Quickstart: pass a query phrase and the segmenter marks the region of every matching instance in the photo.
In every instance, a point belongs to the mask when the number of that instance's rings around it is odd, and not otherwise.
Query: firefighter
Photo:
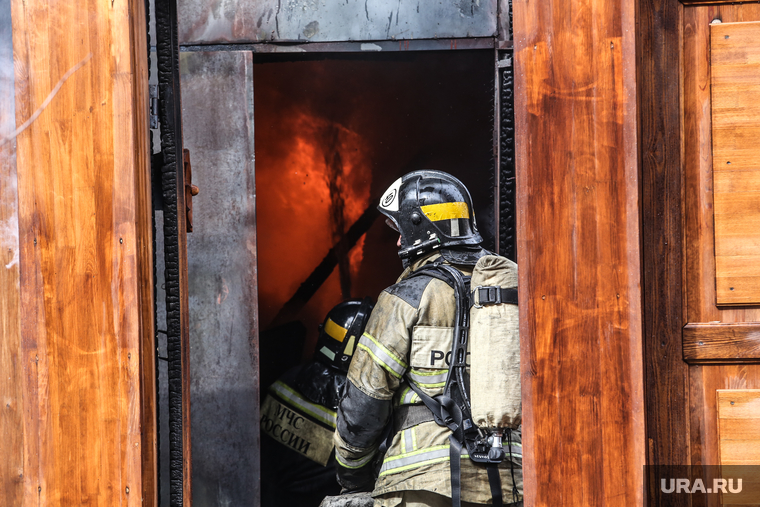
[[[290,370],[271,386],[262,406],[260,424],[262,436],[261,447],[262,505],[269,507],[317,507],[325,496],[338,495],[340,488],[335,479],[335,465],[333,439],[338,401],[346,384],[346,373],[353,353],[366,324],[373,305],[369,297],[363,301],[353,300],[340,303],[329,312],[319,330],[314,359],[305,365]]]
[[[482,248],[469,192],[459,180],[444,172],[424,170],[410,173],[395,181],[381,199],[378,209],[387,217],[386,223],[400,234],[399,253],[405,268],[397,282],[380,295],[352,360],[345,392],[338,408],[335,438],[338,478],[343,494],[371,492],[375,507],[418,506],[452,506],[452,490],[461,498],[461,505],[491,504],[494,497],[486,468],[462,455],[454,475],[450,467],[450,429],[435,422],[432,412],[423,404],[417,391],[432,398],[442,394],[450,365],[456,304],[452,287],[442,280],[431,276],[409,276],[417,270],[436,261],[449,264],[465,275],[470,275],[478,259],[489,253]],[[511,431],[505,459],[493,471],[499,480],[504,504],[522,505],[522,460],[520,431]]]

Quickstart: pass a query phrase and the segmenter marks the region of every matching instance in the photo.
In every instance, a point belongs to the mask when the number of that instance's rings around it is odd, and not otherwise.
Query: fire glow
[[[370,204],[371,172],[365,144],[359,135],[338,123],[301,112],[285,117],[278,117],[278,124],[269,129],[258,129],[256,141],[257,200],[257,241],[259,245],[259,274],[260,314],[262,329],[266,329],[280,310],[319,263]],[[321,321],[332,306],[351,296],[351,279],[356,276],[363,258],[364,235],[349,252],[338,252],[339,265],[297,316],[312,332],[313,323]]]

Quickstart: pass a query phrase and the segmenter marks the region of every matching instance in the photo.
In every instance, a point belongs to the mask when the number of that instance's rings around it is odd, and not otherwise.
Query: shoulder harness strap
[[[461,448],[465,445],[471,460],[486,464],[494,507],[502,507],[501,482],[497,467],[505,455],[499,447],[500,455],[489,452],[485,453],[477,443],[479,432],[471,418],[470,402],[467,391],[466,368],[466,356],[469,333],[469,310],[473,299],[467,287],[469,280],[456,268],[438,261],[415,271],[409,277],[425,275],[442,280],[454,288],[456,304],[454,338],[452,342],[451,361],[443,394],[434,398],[427,395],[407,376],[407,381],[410,386],[432,413],[437,425],[448,427],[452,432],[450,439],[450,459],[452,507],[461,507]],[[494,291],[494,299],[502,297],[501,291]],[[488,301],[489,292],[485,291],[486,299],[478,299],[479,303]],[[491,286],[485,289],[496,289]],[[477,290],[484,289],[478,286]]]

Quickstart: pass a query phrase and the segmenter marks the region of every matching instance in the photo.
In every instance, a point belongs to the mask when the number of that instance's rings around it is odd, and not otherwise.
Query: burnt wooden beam
[[[497,244],[499,245],[499,254],[517,262],[516,247],[515,213],[516,209],[515,186],[515,130],[514,107],[514,66],[510,63],[514,60],[512,52],[508,51],[502,55],[504,59],[509,59],[510,64],[498,69],[499,109],[499,121],[498,194],[497,210],[498,216]]]
[[[320,263],[304,281],[289,300],[283,306],[273,320],[269,327],[270,328],[286,323],[294,319],[300,310],[304,307],[330,275],[338,264],[341,256],[341,252],[347,253],[369,229],[380,214],[375,205],[380,199],[371,198],[370,205],[334,246],[329,251]]]
[[[187,274],[187,230],[182,132],[178,37],[176,0],[157,0],[155,4],[156,22],[156,44],[159,90],[159,108],[162,162],[160,171],[163,197],[163,214],[168,372],[169,424],[169,463],[170,507],[187,507],[192,506],[190,425],[189,330],[189,311]]]

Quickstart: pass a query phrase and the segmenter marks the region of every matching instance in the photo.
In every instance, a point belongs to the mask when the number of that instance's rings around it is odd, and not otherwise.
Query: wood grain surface
[[[684,358],[688,363],[709,362],[753,362],[760,361],[760,323],[749,323],[721,324],[688,324],[684,327],[683,336],[683,348]]]
[[[691,427],[692,465],[720,465],[717,392],[722,389],[739,390],[760,389],[760,365],[754,364],[737,364],[735,365],[696,365],[689,368],[690,373],[691,405]],[[755,429],[745,424],[745,428],[736,429],[743,434],[754,435]]]
[[[518,257],[520,261],[521,320],[526,506],[643,505],[643,465],[645,460],[638,197],[639,193],[636,100],[636,28],[633,2],[592,0],[521,0],[513,2],[515,51],[518,212]]]
[[[716,274],[717,305],[732,305],[760,303],[760,204],[760,114],[760,80],[756,79],[760,72],[760,22],[729,23],[711,24],[711,46],[712,128]]]
[[[146,36],[142,2],[49,3],[36,0],[12,0],[13,36],[17,126],[35,118],[17,138],[17,160],[20,248],[21,354],[23,409],[23,501],[16,505],[142,505],[153,498],[143,491],[143,452],[150,454],[155,432],[142,406],[151,400],[141,381],[141,368],[150,366],[150,360],[142,355],[152,348],[152,276],[148,186]],[[56,89],[44,110],[34,117],[35,112]],[[146,486],[155,488],[148,477]]]
[[[717,390],[717,400],[719,424],[720,446],[720,457],[721,465],[760,465],[760,431],[756,431],[760,426],[760,390],[755,389],[749,390]]]
[[[684,166],[683,171],[684,187],[686,278],[686,321],[692,323],[721,322],[760,322],[760,308],[749,306],[718,306],[716,287],[716,241],[713,190],[713,163],[712,114],[710,30],[725,24],[760,21],[760,4],[695,6],[684,9],[683,51],[684,125]],[[721,24],[711,25],[714,20],[721,20]]]
[[[696,5],[683,8],[683,164],[684,256],[684,319],[690,323],[683,328],[683,358],[691,363],[688,376],[690,414],[688,424],[674,430],[682,433],[688,429],[690,465],[718,465],[720,460],[716,390],[721,389],[760,389],[760,365],[747,363],[757,363],[755,337],[759,332],[760,311],[753,307],[721,307],[717,306],[713,182],[712,104],[710,39],[711,25],[716,20],[726,23],[760,20],[760,3],[735,5]],[[693,506],[703,505],[716,506],[720,504],[717,498],[692,499]],[[671,410],[668,406],[659,412],[666,414]],[[730,362],[743,364],[707,364]]]
[[[651,464],[684,465],[689,464],[689,406],[688,369],[682,358],[683,292],[685,286],[683,274],[683,222],[682,139],[689,137],[681,135],[681,36],[683,9],[678,0],[661,1],[647,0],[639,6],[639,45],[638,82],[642,179],[642,237],[644,321],[644,347],[646,374],[647,462]],[[686,506],[685,500],[662,494],[656,487],[648,490],[648,505]]]
[[[0,373],[0,447],[4,456],[0,460],[0,505],[20,505],[23,497],[24,477],[24,433],[23,414],[24,404],[22,387],[24,374],[21,362],[19,301],[20,295],[18,255],[19,251],[18,205],[15,142],[11,141],[0,144]],[[0,1],[0,139],[6,138],[16,129],[15,114],[13,59],[10,1]]]
[[[752,440],[756,433],[755,429],[757,425],[748,420],[719,418],[719,410],[718,393],[722,390],[748,390],[760,388],[760,365],[696,365],[690,367],[691,411],[691,448],[693,465],[709,465],[704,469],[706,482],[711,484],[717,470],[716,465],[729,464],[722,461],[722,433],[727,430],[733,439],[743,438]],[[737,504],[756,505],[756,494],[753,501],[741,497],[732,497],[731,503],[725,502],[720,497],[711,495],[701,496],[692,496],[691,506],[719,507],[723,505],[733,505]]]

